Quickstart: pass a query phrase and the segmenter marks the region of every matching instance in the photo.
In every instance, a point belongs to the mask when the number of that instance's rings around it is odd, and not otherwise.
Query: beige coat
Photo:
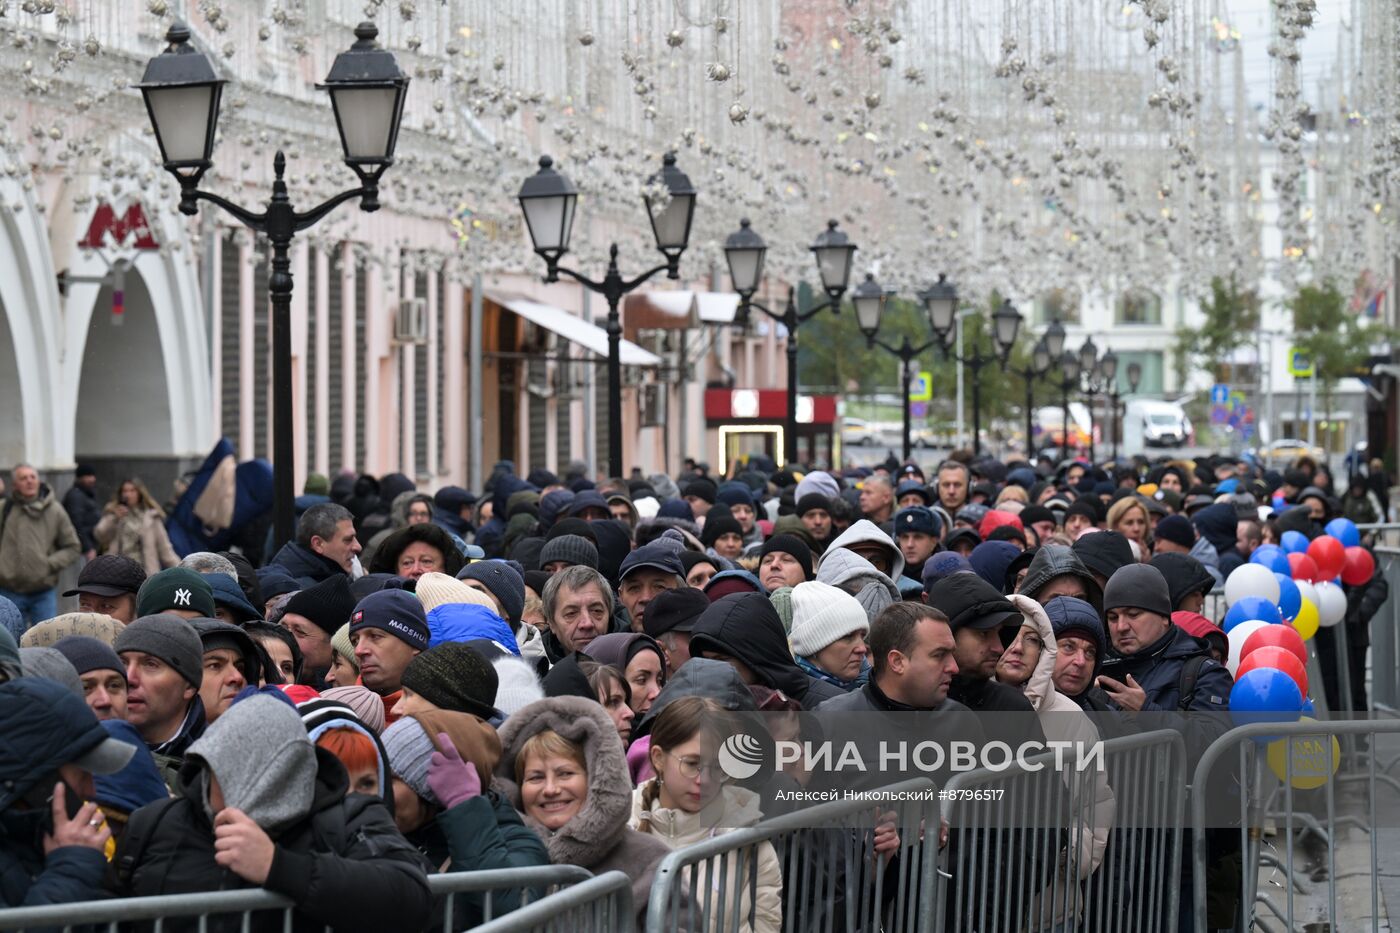
[[[1078,778],[1070,771],[1064,775],[1067,786],[1083,795],[1072,803],[1079,813],[1076,827],[1071,830],[1069,845],[1056,869],[1053,883],[1042,896],[1053,898],[1044,912],[1056,923],[1064,922],[1069,893],[1064,886],[1067,864],[1072,864],[1071,872],[1079,881],[1088,878],[1101,864],[1116,814],[1116,800],[1103,772]],[[1034,707],[1047,740],[1083,743],[1087,747],[1100,740],[1097,728],[1078,704],[1055,689],[1053,675],[1057,653],[1057,641],[1050,621],[1041,604],[1025,596],[1015,595],[1009,597],[1022,614],[1025,623],[1034,627],[1044,646],[1031,677],[1023,686],[1023,693]],[[1038,922],[1041,911],[1038,903],[1028,915]],[[1083,903],[1076,903],[1076,916],[1082,913]]]
[[[0,505],[0,588],[23,594],[35,593],[54,587],[61,571],[76,560],[81,553],[81,542],[65,510],[57,501],[47,486],[42,486],[36,499],[24,502],[12,495]]]
[[[727,784],[710,804],[697,813],[662,807],[655,801],[650,811],[649,834],[662,840],[672,849],[681,848],[724,833],[730,829],[757,823],[762,817],[756,793]],[[740,917],[748,918],[753,900],[746,884],[748,868],[744,866],[744,876],[740,877],[740,858],[731,854],[727,878],[712,880],[715,891],[711,903],[717,905],[721,881],[729,889],[723,916],[711,917],[710,930],[725,930],[729,933],[777,933],[782,927],[782,870],[775,850],[770,842],[764,841],[755,848],[757,863],[754,915],[755,924],[742,923],[738,930],[731,931],[724,925],[732,910],[732,893],[742,885],[744,889],[740,902]],[[633,829],[639,828],[644,784],[633,791],[633,811],[630,824]],[[710,869],[699,868],[700,874],[697,884],[705,884],[709,878],[708,871],[718,871],[720,863],[718,858],[709,861]],[[697,891],[697,912],[705,902],[704,891]],[[690,879],[687,874],[680,883],[685,891],[689,889]],[[697,866],[686,871],[697,871]]]
[[[109,503],[94,530],[94,537],[102,553],[127,556],[142,564],[148,576],[166,568],[178,565],[180,559],[173,549],[162,519],[154,510],[145,509],[129,511],[124,518],[119,518],[113,506]]]

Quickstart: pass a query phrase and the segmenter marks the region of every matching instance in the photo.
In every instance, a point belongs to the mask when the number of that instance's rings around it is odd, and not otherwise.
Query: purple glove
[[[428,785],[443,806],[448,809],[480,795],[482,790],[481,779],[474,764],[465,763],[447,733],[438,733],[439,745],[443,751],[434,751],[431,757],[427,777]]]

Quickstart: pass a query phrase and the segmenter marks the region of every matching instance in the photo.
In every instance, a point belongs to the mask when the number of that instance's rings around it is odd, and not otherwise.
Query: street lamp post
[[[688,245],[697,194],[688,177],[676,165],[675,153],[666,153],[661,171],[650,178],[648,190],[664,187],[668,195],[664,199],[643,195],[657,248],[667,260],[630,280],[622,278],[617,264],[618,244],[610,245],[608,266],[601,282],[559,265],[559,260],[568,252],[578,193],[571,181],[553,168],[553,160],[547,155],[539,157],[539,170],[524,181],[518,196],[535,253],[546,261],[545,283],[558,282],[561,272],[604,298],[608,305],[609,470],[613,476],[623,476],[620,343],[622,330],[619,313],[620,300],[663,270],[671,280],[679,279],[679,260]]]
[[[984,354],[980,346],[975,347],[973,354],[961,354],[951,349],[956,308],[956,290],[940,275],[939,283],[922,295],[929,309],[930,319],[944,358],[952,358],[972,372],[974,455],[980,455],[980,370],[989,363],[999,362],[1005,369],[1023,319],[1007,299],[992,316],[994,352]]]
[[[1116,381],[1118,362],[1117,355],[1109,348],[1098,361],[1098,369],[1099,383],[1094,389],[1101,393],[1116,392]],[[1113,419],[1109,418],[1110,430],[1114,427]]]
[[[1034,427],[1033,411],[1034,407],[1034,381],[1042,376],[1049,370],[1052,358],[1046,337],[1042,336],[1035,344],[1032,353],[1030,365],[1021,369],[1009,370],[1022,379],[1025,387],[1026,456],[1034,461],[1033,431]]]
[[[837,221],[829,220],[827,229],[818,236],[811,248],[816,261],[823,288],[828,300],[802,313],[797,312],[794,288],[788,288],[786,304],[781,313],[753,299],[762,278],[767,246],[761,236],[751,228],[749,219],[742,218],[740,229],[726,238],[724,249],[733,288],[741,297],[734,322],[742,327],[747,324],[751,310],[755,309],[786,327],[787,401],[784,435],[784,462],[790,464],[797,460],[797,395],[798,383],[797,360],[798,347],[797,332],[800,325],[827,308],[839,313],[841,297],[847,289],[856,246],[838,227]]]
[[[1079,356],[1070,351],[1066,350],[1061,353],[1060,361],[1062,376],[1061,382],[1063,425],[1062,447],[1065,455],[1063,459],[1068,458],[1071,449],[1070,444],[1070,414],[1068,408],[1071,388],[1078,387],[1081,369]]]
[[[1114,459],[1117,460],[1119,455],[1119,441],[1122,431],[1122,415],[1116,379],[1112,380],[1114,415],[1116,422],[1114,441]],[[1126,372],[1129,385],[1129,394],[1135,394],[1141,378],[1141,364],[1134,361],[1128,364]],[[1117,361],[1115,356],[1114,363],[1115,376]]]
[[[888,294],[874,281],[873,275],[868,274],[865,281],[852,292],[859,327],[865,335],[869,347],[877,346],[899,357],[901,364],[902,406],[903,410],[902,431],[902,459],[907,462],[912,454],[911,431],[911,416],[909,408],[909,392],[912,374],[912,363],[919,355],[940,344],[939,336],[916,347],[912,345],[907,335],[903,336],[900,345],[896,347],[876,338]],[[952,302],[956,303],[955,291]]]
[[[360,187],[341,192],[305,213],[293,209],[284,178],[286,158],[280,150],[275,155],[272,194],[265,211],[258,214],[197,187],[212,163],[223,80],[217,77],[208,58],[189,44],[191,32],[184,22],[175,22],[166,33],[167,49],[149,61],[139,85],[162,157],[164,168],[175,176],[181,188],[179,211],[194,217],[201,200],[217,205],[255,232],[265,235],[273,246],[269,290],[272,310],[273,366],[274,547],[279,547],[294,536],[295,512],[290,316],[293,284],[289,251],[295,234],[314,225],[340,204],[359,197],[361,211],[372,212],[379,208],[378,185],[381,174],[392,164],[409,80],[391,53],[378,46],[376,25],[366,21],[355,28],[356,43],[337,56],[325,81],[317,88],[329,91],[346,163],[360,179]]]
[[[1096,390],[1096,381],[1099,376],[1099,361],[1097,348],[1090,336],[1078,351],[1081,373],[1084,378],[1084,388],[1089,418],[1088,432],[1089,444],[1089,458],[1091,465],[1096,458],[1094,435],[1096,420],[1094,409]]]

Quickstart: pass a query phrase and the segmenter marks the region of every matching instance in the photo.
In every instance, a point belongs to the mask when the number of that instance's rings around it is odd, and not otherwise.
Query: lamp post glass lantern
[[[166,168],[181,185],[179,210],[189,216],[197,215],[199,200],[218,206],[255,232],[266,236],[273,250],[268,288],[272,310],[273,374],[274,546],[279,548],[293,537],[295,518],[292,369],[291,364],[291,247],[295,234],[313,226],[341,204],[358,197],[362,212],[378,210],[378,178],[392,163],[409,78],[399,68],[393,55],[377,46],[377,27],[366,21],[355,28],[356,42],[336,59],[325,82],[320,87],[329,91],[346,164],[359,176],[360,187],[345,190],[303,213],[293,208],[285,179],[286,159],[281,151],[275,152],[273,192],[263,212],[253,212],[197,186],[212,162],[222,84],[207,57],[190,45],[191,32],[184,22],[175,22],[166,33],[167,49],[149,61],[139,84]]]
[[[561,273],[601,296],[607,301],[609,470],[612,475],[623,475],[620,346],[622,330],[619,309],[622,298],[664,270],[670,279],[679,279],[679,261],[688,244],[697,194],[688,177],[677,167],[674,152],[664,155],[662,169],[649,179],[649,188],[665,187],[665,198],[648,192],[643,195],[656,246],[667,260],[631,279],[623,279],[617,263],[618,244],[610,244],[609,264],[601,281],[559,265],[560,258],[567,253],[579,194],[571,181],[555,169],[553,161],[547,154],[540,157],[538,171],[524,180],[517,195],[535,253],[546,261],[545,283],[557,282]]]
[[[839,227],[836,220],[829,220],[827,229],[819,235],[811,248],[817,261],[818,271],[825,292],[834,300],[847,290],[856,247]]]
[[[767,247],[760,235],[753,231],[748,217],[740,220],[740,229],[726,238],[724,250],[733,288],[740,296],[750,296],[756,292],[759,283],[762,279]]]
[[[1047,328],[1044,335],[1047,349],[1052,360],[1059,360],[1064,350],[1066,335],[1065,329],[1057,318]]]
[[[936,283],[923,292],[919,296],[923,302],[933,331],[945,344],[953,328],[958,301],[957,287],[947,281],[946,275],[940,274]]]
[[[886,300],[884,289],[875,280],[873,274],[867,273],[865,280],[852,292],[852,302],[855,308],[858,326],[867,337],[872,337],[878,331]]]
[[[789,287],[785,307],[781,312],[753,299],[762,280],[767,246],[762,237],[752,229],[748,218],[742,218],[739,229],[725,239],[724,249],[733,289],[741,296],[734,320],[735,325],[745,326],[753,309],[784,325],[787,333],[786,344],[787,379],[783,458],[785,463],[796,464],[797,444],[798,330],[799,326],[823,310],[839,311],[840,300],[847,288],[856,247],[833,219],[811,247],[827,300],[803,312],[797,310],[795,288]],[[868,305],[857,305],[858,324],[869,320],[861,315],[864,306],[866,315],[873,315],[874,324],[866,333],[871,340],[883,310],[884,296],[882,291],[877,310]]]
[[[993,315],[994,337],[997,345],[1003,355],[1008,355],[1015,342],[1023,318],[1015,309],[1010,300],[1005,300]]]

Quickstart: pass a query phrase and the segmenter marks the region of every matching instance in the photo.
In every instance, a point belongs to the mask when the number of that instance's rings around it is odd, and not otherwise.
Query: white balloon
[[[1225,595],[1227,604],[1232,605],[1243,598],[1251,596],[1261,597],[1276,604],[1280,595],[1280,586],[1272,570],[1264,565],[1247,563],[1239,567],[1231,573],[1225,584]]]
[[[1298,588],[1302,597],[1311,602],[1314,606],[1319,608],[1319,615],[1321,602],[1316,586],[1309,581],[1295,580],[1295,584]]]
[[[1279,624],[1256,620],[1250,620],[1238,624],[1227,633],[1227,637],[1229,645],[1229,654],[1226,666],[1233,678],[1241,660],[1240,654],[1245,641],[1256,631],[1271,624]]]
[[[1325,627],[1335,626],[1344,620],[1347,608],[1347,601],[1345,593],[1342,588],[1331,582],[1322,582],[1315,585],[1319,599],[1317,606],[1319,613],[1319,624]]]

